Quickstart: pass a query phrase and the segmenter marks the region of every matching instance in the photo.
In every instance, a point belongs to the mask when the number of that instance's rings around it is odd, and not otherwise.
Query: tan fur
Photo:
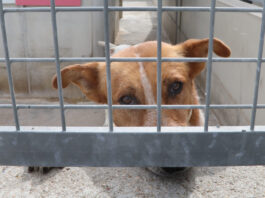
[[[194,81],[194,78],[205,68],[205,63],[163,62],[161,67],[162,73],[162,104],[199,104],[198,97]],[[149,82],[156,102],[157,87],[157,81],[156,62],[144,62],[139,64],[139,62],[113,62],[111,65],[111,71],[113,104],[118,104],[121,97],[127,95],[132,95],[136,97],[140,104],[148,104],[142,79],[141,71],[139,65],[143,66],[145,74]],[[106,67],[105,63],[88,63],[81,65],[73,65],[66,67],[61,71],[62,77],[62,84],[64,89],[70,83],[76,84],[88,98],[98,103],[107,103],[106,72]],[[197,40],[193,39],[177,45],[171,45],[166,43],[162,43],[162,57],[206,57],[208,53],[208,39]],[[156,110],[131,110],[125,109],[123,110],[114,110],[113,115],[114,123],[118,126],[144,126],[147,122],[150,127],[156,125]],[[193,109],[190,117],[190,110],[162,110],[162,124],[166,126],[197,126],[201,125],[203,119],[198,109]],[[135,46],[129,47],[113,55],[113,57],[157,57],[157,41],[151,41],[142,43]],[[230,49],[221,41],[215,38],[214,41],[214,52],[218,55],[224,57],[230,56]],[[183,82],[183,88],[181,92],[173,98],[168,95],[168,86],[175,81],[179,81]],[[53,77],[53,86],[57,89],[57,77]]]

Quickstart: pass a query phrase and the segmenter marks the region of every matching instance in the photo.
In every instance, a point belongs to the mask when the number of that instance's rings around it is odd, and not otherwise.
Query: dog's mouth
[[[134,114],[134,112],[129,112],[125,111],[115,110],[114,122],[116,126],[124,127],[128,126],[149,127],[153,127],[157,126],[157,115],[156,110],[146,110],[146,112],[141,114]],[[180,112],[165,111],[167,112],[163,111],[161,117],[161,126],[166,127],[184,127],[191,126],[193,111],[192,109],[191,109],[183,111],[182,109]],[[106,127],[107,123],[106,120],[104,125]],[[108,115],[106,111],[106,113],[106,118]],[[142,119],[141,115],[143,115]]]
[[[184,116],[180,118],[176,119],[178,118],[167,117],[162,119],[162,126],[174,127],[179,126],[181,127],[190,126],[190,123],[193,111],[194,110],[190,109],[185,116],[184,118]]]

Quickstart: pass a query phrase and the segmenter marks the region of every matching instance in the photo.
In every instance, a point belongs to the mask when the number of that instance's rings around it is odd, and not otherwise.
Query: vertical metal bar
[[[112,97],[111,80],[111,76],[110,61],[110,57],[109,32],[109,15],[108,4],[108,0],[104,0],[104,21],[105,35],[104,33],[105,41],[105,51],[106,63],[107,81],[107,85],[108,103],[108,107],[109,125],[109,131],[112,132],[113,132],[113,126],[112,107]]]
[[[64,102],[62,90],[61,75],[60,68],[59,51],[58,41],[57,28],[56,17],[55,4],[55,0],[50,0],[51,6],[51,17],[53,32],[54,47],[55,53],[55,57],[56,69],[57,77],[58,89],[60,104],[60,110],[61,116],[62,130],[65,131],[66,131],[65,115],[64,110]]]
[[[1,25],[2,37],[4,49],[6,66],[8,75],[8,80],[10,93],[12,101],[13,113],[17,132],[18,131],[20,130],[20,126],[19,122],[17,109],[16,104],[16,100],[14,90],[13,82],[12,77],[11,64],[9,54],[8,44],[6,32],[5,20],[4,16],[3,5],[2,0],[0,0],[0,21]]]
[[[263,7],[262,18],[260,34],[259,47],[258,55],[258,59],[256,73],[256,79],[254,92],[253,103],[251,119],[250,130],[253,131],[255,126],[256,113],[258,97],[259,89],[260,74],[262,61],[263,47],[264,43],[265,25],[265,3],[264,1]]]
[[[162,23],[162,0],[158,0],[157,20],[157,132],[161,132],[161,41]]]
[[[209,41],[208,52],[207,69],[206,88],[206,101],[205,114],[205,118],[204,131],[206,132],[208,131],[209,115],[210,98],[211,92],[211,81],[212,65],[213,47],[214,30],[215,16],[215,12],[216,0],[211,0],[210,20],[210,24]]]

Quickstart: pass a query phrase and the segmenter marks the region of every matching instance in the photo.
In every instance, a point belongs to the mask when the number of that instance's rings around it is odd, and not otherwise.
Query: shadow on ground
[[[163,177],[157,176],[143,168],[83,168],[87,174],[91,179],[96,186],[100,186],[104,189],[104,193],[108,194],[111,197],[124,197],[122,198],[131,197],[189,197],[190,194],[193,194],[193,190],[196,189],[195,179],[198,173],[201,177],[205,174],[210,174],[214,175],[216,172],[210,172],[206,170],[208,168],[193,168],[185,172],[171,178],[167,177]],[[221,170],[216,169],[216,171],[220,171],[225,168],[219,169]]]

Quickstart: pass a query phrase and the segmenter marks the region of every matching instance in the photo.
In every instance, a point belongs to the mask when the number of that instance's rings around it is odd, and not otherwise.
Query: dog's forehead
[[[130,46],[128,46],[114,54],[113,55],[112,57],[133,57],[137,56],[144,57],[156,57],[157,55],[157,42],[155,41],[150,41],[146,42]],[[171,57],[182,56],[181,48],[162,42],[161,44],[162,48],[161,47],[162,56],[165,57]]]
[[[142,65],[149,79],[152,79],[152,83],[156,81],[156,72],[157,62],[113,62],[111,68],[113,74],[118,78],[126,78],[130,79],[133,77],[141,75],[139,71],[139,65]],[[155,57],[157,56],[157,43],[158,42],[154,41],[147,42],[135,45],[122,50],[112,56],[116,58],[124,58],[128,57],[132,58]],[[176,62],[162,62],[162,78],[182,78],[184,82],[188,75],[188,68],[186,63]],[[179,57],[183,57],[181,50],[175,46],[166,43],[162,43],[162,57],[172,57],[174,58]]]

